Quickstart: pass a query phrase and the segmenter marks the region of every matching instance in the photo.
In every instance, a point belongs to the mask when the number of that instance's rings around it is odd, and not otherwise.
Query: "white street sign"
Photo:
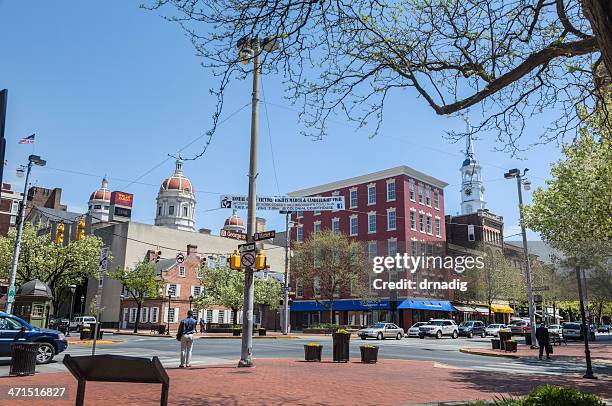
[[[256,208],[260,210],[295,211],[323,211],[344,210],[345,206],[343,196],[322,197],[298,197],[276,196],[269,197],[261,196],[257,196]],[[247,196],[242,196],[222,195],[220,198],[220,208],[244,209],[248,209],[248,200]]]
[[[108,264],[109,248],[107,247],[102,247],[100,252],[99,267],[99,281],[96,298],[96,305],[99,310],[101,305],[101,301],[102,289],[104,284],[104,280],[107,269]]]
[[[249,252],[245,252],[241,253],[241,265],[244,267],[249,268],[254,266],[256,257],[254,252],[248,251]]]

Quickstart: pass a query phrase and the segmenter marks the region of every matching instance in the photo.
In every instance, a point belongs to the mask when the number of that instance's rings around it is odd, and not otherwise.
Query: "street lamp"
[[[192,303],[194,298],[191,294],[189,297],[189,310],[192,310]]]
[[[122,328],[121,327],[123,320],[123,301],[125,297],[123,294],[120,294],[120,301],[119,318],[117,331],[118,331]]]
[[[263,51],[270,52],[276,48],[276,39],[267,37],[262,39],[256,37],[243,37],[237,43],[240,63],[247,64],[252,61],[253,65],[251,126],[250,143],[249,185],[248,202],[247,229],[247,242],[254,242],[253,235],[256,228],[256,219],[255,215],[256,203],[257,152],[258,110],[258,102],[260,63],[260,56]],[[245,275],[242,340],[241,347],[241,356],[238,367],[253,367],[252,356],[253,307],[254,295],[254,277],[252,267],[244,268]]]
[[[74,304],[74,294],[76,290],[76,285],[69,285],[69,287],[71,295],[71,303],[69,311],[69,323],[72,319],[72,316]],[[67,331],[66,336],[70,336],[70,328],[68,328]]]
[[[6,313],[12,313],[15,291],[15,280],[19,258],[22,230],[23,232],[24,212],[27,201],[28,184],[31,171],[33,165],[44,166],[46,165],[46,161],[41,159],[40,156],[34,155],[30,155],[28,159],[28,163],[22,200],[19,210],[18,219],[18,224],[14,248],[14,252],[11,270],[9,276],[9,282],[8,293],[5,308]]]
[[[81,316],[85,315],[84,314],[84,309],[85,297],[83,294],[80,299],[81,299]]]
[[[527,293],[529,314],[531,335],[531,348],[536,348],[535,343],[535,320],[532,284],[532,279],[527,241],[526,230],[523,215],[523,208],[522,185],[526,186],[527,191],[531,183],[524,179],[523,178],[528,170],[527,168],[524,169],[522,175],[519,169],[515,168],[510,170],[504,174],[504,179],[509,179],[516,178],[517,182],[520,222],[525,263],[527,283]]]

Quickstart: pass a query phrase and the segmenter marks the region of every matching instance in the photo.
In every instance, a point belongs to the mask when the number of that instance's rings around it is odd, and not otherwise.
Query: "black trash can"
[[[266,329],[264,328],[259,328],[258,331],[258,335],[261,336],[266,336]]]
[[[512,339],[512,333],[510,332],[504,331],[500,331],[499,334],[500,344],[500,348],[503,352],[506,348],[505,347],[505,342]]]
[[[531,346],[532,344],[532,337],[531,333],[525,333],[525,345],[527,345]]]
[[[166,325],[159,325],[158,328],[158,334],[162,335],[166,333]]]
[[[11,347],[11,362],[9,376],[21,376],[34,375],[36,367],[36,357],[38,353],[39,343],[31,343],[25,342],[23,343],[14,343]]]
[[[377,361],[378,352],[379,348],[378,346],[370,345],[369,345],[360,346],[361,359],[361,363],[376,363]]]
[[[349,362],[349,353],[350,333],[346,332],[335,332],[332,334],[333,338],[333,362]]]
[[[491,339],[492,348],[493,350],[500,349],[500,339]]]
[[[80,330],[80,340],[86,340],[91,339],[92,335],[91,329],[89,327],[85,328],[82,327]]]

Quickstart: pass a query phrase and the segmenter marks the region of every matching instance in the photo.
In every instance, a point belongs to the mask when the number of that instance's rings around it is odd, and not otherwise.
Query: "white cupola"
[[[195,224],[195,205],[196,203],[195,194],[190,180],[183,175],[183,162],[179,157],[176,161],[175,171],[174,174],[162,182],[157,199],[157,207],[155,221],[155,225],[160,226],[187,231],[196,231]]]

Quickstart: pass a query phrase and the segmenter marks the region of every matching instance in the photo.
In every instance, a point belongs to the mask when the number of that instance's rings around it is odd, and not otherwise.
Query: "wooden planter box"
[[[332,336],[333,338],[333,362],[349,362],[349,353],[350,333],[338,333],[334,332]]]
[[[510,352],[516,352],[517,350],[517,342],[512,340],[509,340],[505,341],[505,351]]]
[[[376,363],[377,361],[379,347],[377,346],[360,346],[361,358],[361,362],[364,363]]]
[[[304,345],[305,361],[309,361],[320,362],[321,360],[322,349],[322,345]]]

